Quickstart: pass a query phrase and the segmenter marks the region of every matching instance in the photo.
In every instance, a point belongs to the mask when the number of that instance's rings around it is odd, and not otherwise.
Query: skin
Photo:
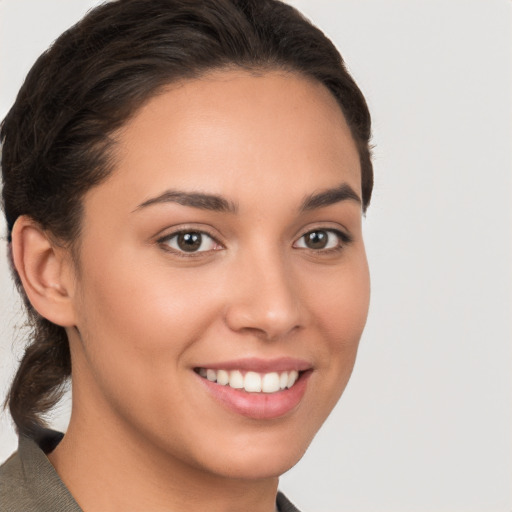
[[[303,211],[304,198],[346,184],[361,197],[361,177],[357,150],[338,104],[323,85],[292,73],[274,72],[255,74],[233,70],[214,72],[200,79],[175,85],[149,101],[117,134],[116,167],[109,179],[86,193],[78,263],[64,250],[53,245],[41,291],[53,289],[54,307],[41,300],[40,311],[68,329],[73,365],[73,408],[68,432],[49,459],[84,511],[150,510],[273,511],[278,477],[298,461],[343,392],[352,371],[369,304],[369,276],[362,235],[360,202],[350,198]],[[276,419],[250,419],[226,408],[206,392],[193,368],[211,363],[250,357],[268,359],[289,356],[307,360],[313,368],[302,401],[288,413]],[[236,206],[237,211],[214,211],[165,201],[139,206],[169,190],[219,195]],[[186,257],[176,249],[176,239],[161,239],[183,229],[208,232],[207,249]],[[352,239],[349,243],[328,231],[334,249],[311,249],[304,245],[303,234],[316,230],[340,230]],[[26,238],[18,252],[30,254],[30,239],[44,236],[27,220],[16,227],[19,238]]]

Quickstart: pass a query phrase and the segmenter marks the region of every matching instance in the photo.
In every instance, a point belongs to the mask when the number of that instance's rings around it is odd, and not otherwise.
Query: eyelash
[[[223,249],[222,244],[212,235],[203,230],[187,229],[183,229],[164,236],[158,239],[157,243],[163,247],[167,251],[184,258],[190,258],[199,257],[205,253],[209,253]],[[318,254],[326,255],[341,251],[354,240],[351,236],[337,229],[320,227],[309,230],[301,235],[293,245],[294,248],[306,250]],[[200,251],[192,251],[188,252],[176,247],[170,247],[170,241],[177,240],[180,235],[192,235],[193,233],[202,237],[207,237],[216,245],[221,247]],[[296,244],[303,240],[305,236],[320,232],[327,233],[330,235],[334,235],[339,239],[335,247],[323,248],[317,249],[306,247],[297,247]],[[201,239],[201,245],[205,241]]]

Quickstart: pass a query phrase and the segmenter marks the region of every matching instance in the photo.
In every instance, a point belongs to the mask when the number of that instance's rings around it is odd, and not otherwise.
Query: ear
[[[75,285],[73,263],[69,250],[55,244],[47,232],[37,223],[28,216],[21,216],[16,220],[12,233],[12,251],[13,263],[20,278],[24,289],[31,304],[40,315],[52,322],[63,327],[70,327],[75,325],[75,319],[73,299]]]

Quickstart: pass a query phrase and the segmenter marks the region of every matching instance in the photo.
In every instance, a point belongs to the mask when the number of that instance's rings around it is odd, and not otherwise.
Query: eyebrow
[[[301,207],[301,211],[308,211],[319,208],[326,207],[339,202],[347,200],[353,200],[360,204],[363,204],[357,193],[346,183],[342,183],[340,186],[307,196],[304,200]]]
[[[186,192],[173,190],[169,190],[156,197],[149,199],[138,205],[134,212],[152,205],[171,202],[186,206],[207,210],[219,212],[237,213],[238,209],[237,204],[218,195],[195,192]],[[303,201],[299,211],[308,211],[319,208],[326,207],[339,202],[347,200],[353,200],[361,205],[361,199],[349,184],[343,183],[340,186],[317,193],[308,195]]]
[[[207,194],[195,192],[185,192],[172,190],[168,190],[159,196],[149,199],[140,204],[134,211],[142,209],[155,204],[159,204],[171,202],[186,206],[207,210],[219,212],[223,212],[236,213],[238,209],[236,204],[220,196],[212,194]]]

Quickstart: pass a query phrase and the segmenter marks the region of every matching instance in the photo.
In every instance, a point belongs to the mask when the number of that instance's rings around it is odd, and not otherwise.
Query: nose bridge
[[[235,291],[231,297],[228,309],[227,320],[230,327],[236,331],[244,330],[257,331],[267,339],[280,338],[301,325],[301,311],[299,298],[296,292],[296,285],[291,274],[291,269],[280,252],[276,249],[260,247],[258,250],[248,251],[241,255],[238,264],[237,280],[234,284]]]

